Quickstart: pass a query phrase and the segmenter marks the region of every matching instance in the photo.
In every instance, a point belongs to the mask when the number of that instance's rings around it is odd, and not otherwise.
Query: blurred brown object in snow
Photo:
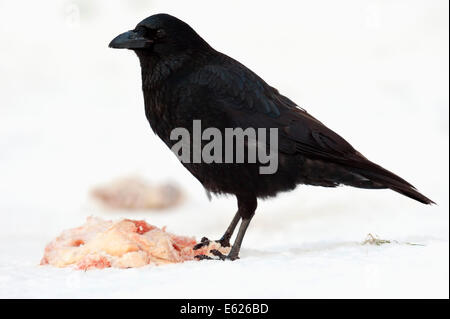
[[[107,184],[96,187],[91,191],[91,196],[108,208],[117,209],[133,210],[152,209],[165,209],[171,207],[180,203],[182,199],[182,192],[176,185],[169,183],[158,185],[152,185],[140,177],[127,177],[115,180]]]

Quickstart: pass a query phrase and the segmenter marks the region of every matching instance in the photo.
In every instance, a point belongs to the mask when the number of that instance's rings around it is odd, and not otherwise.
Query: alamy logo
[[[201,120],[193,120],[192,133],[192,138],[189,130],[183,127],[179,127],[172,130],[170,136],[170,141],[177,141],[171,149],[182,163],[257,163],[261,164],[259,171],[260,174],[274,174],[278,168],[278,128],[272,128],[268,129],[264,128],[253,129],[255,128],[225,128],[224,133],[224,138],[222,131],[217,128],[209,127],[202,131]]]

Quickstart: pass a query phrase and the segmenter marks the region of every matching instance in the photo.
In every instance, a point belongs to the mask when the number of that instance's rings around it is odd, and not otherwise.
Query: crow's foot
[[[196,244],[193,248],[193,250],[197,250],[201,248],[209,245],[211,241],[206,237],[203,237],[200,241],[200,243]]]
[[[211,249],[213,250],[208,251],[217,258],[214,258],[203,254],[194,256],[194,258],[198,259],[199,260],[223,260],[221,261],[229,260],[233,261],[240,258],[237,256],[232,256],[231,254],[227,255],[223,254],[223,253],[216,249]]]
[[[219,259],[224,261],[225,260],[229,260],[233,261],[240,258],[239,257],[238,255],[234,256],[234,254],[232,255],[231,253],[227,255],[224,255],[223,253],[216,249],[213,249],[209,252],[211,253],[215,256],[219,258]]]
[[[203,254],[201,255],[197,255],[193,257],[197,259],[200,260],[212,260],[213,258]]]
[[[200,243],[196,244],[193,248],[193,250],[201,250],[200,254],[193,257],[199,260],[234,260],[238,258],[237,256],[233,257],[232,255],[224,255],[230,251],[229,238],[224,237],[219,240],[212,241],[205,237],[200,240]]]
[[[196,244],[193,248],[193,250],[197,250],[204,247],[209,245],[213,242],[219,243],[221,246],[222,247],[230,247],[229,239],[227,238],[222,238],[219,240],[212,241],[207,238],[208,237],[203,237],[200,241],[200,243]]]

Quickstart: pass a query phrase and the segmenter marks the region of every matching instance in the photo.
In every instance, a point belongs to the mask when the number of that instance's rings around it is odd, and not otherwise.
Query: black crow
[[[292,190],[299,184],[332,187],[343,185],[369,189],[384,189],[388,188],[425,204],[434,203],[403,179],[369,160],[353,148],[348,142],[268,84],[256,74],[237,61],[215,50],[186,23],[168,14],[157,14],[144,19],[132,30],[121,34],[111,41],[109,47],[132,49],[137,55],[140,62],[146,116],[154,132],[171,148],[176,144],[171,138],[171,131],[181,127],[193,134],[193,120],[200,120],[203,128],[211,127],[223,132],[228,128],[277,129],[277,170],[271,174],[261,174],[259,169],[262,162],[209,163],[183,161],[183,165],[197,178],[207,191],[217,194],[231,194],[236,195],[238,210],[230,225],[219,242],[224,246],[229,246],[230,239],[238,223],[242,219],[238,234],[228,256],[221,255],[217,250],[212,252],[221,259],[236,259],[245,233],[257,206],[257,199],[275,196],[279,192]],[[209,240],[204,237],[198,247],[208,244]],[[244,146],[249,147],[249,139]]]

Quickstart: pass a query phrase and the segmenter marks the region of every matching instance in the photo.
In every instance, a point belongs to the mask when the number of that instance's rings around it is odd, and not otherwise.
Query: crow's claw
[[[202,244],[204,242],[209,242],[209,239],[206,237],[202,237],[201,240]]]
[[[212,249],[214,250],[210,250],[210,253],[217,257],[221,260],[230,260],[232,261],[238,259],[240,258],[237,256],[235,256],[225,255],[218,250],[216,249]]]
[[[203,238],[199,241],[201,242],[197,244],[193,247],[193,250],[197,250],[204,247],[209,245],[212,241],[210,240],[206,237],[201,237]],[[230,247],[229,239],[227,238],[223,238],[219,240],[215,240],[214,242],[218,243],[222,246],[220,247]]]
[[[214,249],[213,249],[209,252],[218,258],[214,258],[203,254],[194,256],[194,258],[198,259],[199,260],[223,260],[221,261],[230,260],[232,261],[240,258],[238,256],[234,257],[233,257],[229,255],[225,255],[218,250]]]
[[[210,260],[214,259],[206,255],[202,254],[203,255],[197,255],[193,257],[197,259],[200,260]]]
[[[228,255],[225,255],[218,250],[217,249],[213,249],[208,252],[219,258],[213,258],[204,254],[200,254],[195,256],[194,257],[200,260],[205,260],[205,259],[209,260],[213,259],[218,260],[234,260],[240,258],[238,257],[234,257],[234,258]],[[197,250],[207,246],[211,244],[212,241],[210,240],[206,237],[202,237],[199,243],[194,246],[192,250]],[[218,243],[223,247],[230,247],[229,240],[228,238],[224,237],[223,238],[219,240],[215,240],[214,242]]]
[[[210,252],[211,253],[215,256],[219,258],[221,260],[225,260],[227,256],[222,253],[218,250],[217,249],[214,249],[210,250]]]
[[[193,248],[193,250],[197,250],[201,248],[209,245],[210,244],[210,240],[208,238],[204,237],[200,240],[200,243],[196,244]]]

